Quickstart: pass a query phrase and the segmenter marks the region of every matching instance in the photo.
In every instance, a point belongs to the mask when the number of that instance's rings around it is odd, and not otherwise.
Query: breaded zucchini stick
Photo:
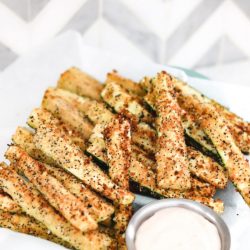
[[[71,127],[76,131],[81,134],[81,135],[84,139],[88,139],[90,135],[93,128],[93,126],[86,117],[82,116],[84,115],[78,111],[79,110],[63,99],[57,96],[52,96],[46,91],[44,95],[42,103],[42,107],[50,112],[56,117],[64,123]]]
[[[242,196],[248,205],[250,205],[250,168],[249,163],[244,157],[240,150],[236,145],[228,127],[227,124],[221,115],[214,110],[207,106],[206,112],[203,116],[201,121],[201,125],[207,134],[211,139],[217,150],[223,162],[226,169],[227,169],[229,178],[235,186]]]
[[[103,221],[110,218],[114,212],[114,207],[109,203],[89,189],[78,179],[71,174],[58,167],[53,167],[46,164],[44,165],[49,174],[50,174],[56,178],[72,193],[84,202],[86,207],[87,207],[90,214],[98,221]]]
[[[39,162],[31,158],[25,151],[20,148],[16,146],[10,146],[5,154],[5,156],[8,160],[14,164],[16,168],[24,174],[29,180],[45,197],[50,203],[56,209],[73,225],[81,231],[85,232],[93,230],[97,228],[97,224],[96,222],[89,213],[85,204],[79,199],[66,189],[58,180],[48,173],[42,163]]]
[[[113,219],[115,223],[114,228],[115,232],[115,236],[117,243],[117,249],[121,250],[125,250],[127,249],[125,239],[125,232],[127,228],[129,222],[132,216],[133,211],[132,206],[133,205],[126,206],[120,205],[122,206],[117,206],[116,209],[114,219]]]
[[[88,209],[89,213],[98,221],[102,221],[107,219],[113,214],[114,210],[113,206],[100,197],[95,193],[88,188],[78,179],[71,174],[60,168],[48,165],[47,164],[55,163],[47,157],[43,157],[45,156],[41,150],[36,149],[33,140],[34,135],[29,131],[22,128],[18,128],[20,132],[24,130],[25,133],[18,133],[17,137],[17,130],[13,137],[15,142],[18,140],[19,143],[17,145],[27,152],[31,157],[37,160],[44,162],[44,166],[48,172],[62,183],[66,189],[67,189],[76,196],[83,201]],[[29,140],[25,139],[28,138]]]
[[[200,152],[191,147],[187,147],[188,156],[189,162],[189,169],[192,174],[205,181],[213,185],[218,188],[223,189],[226,187],[228,179],[228,175],[223,167],[221,166],[211,158],[204,155]]]
[[[106,235],[100,233],[96,231],[89,232],[84,234],[79,230],[74,227],[69,223],[50,206],[48,202],[44,199],[42,195],[32,188],[29,187],[14,170],[7,166],[1,163],[0,180],[0,185],[6,193],[8,193],[19,205],[25,213],[33,217],[40,222],[46,226],[52,233],[70,244],[77,249],[81,250],[104,249],[108,249],[108,247],[111,243],[111,239]]]
[[[43,239],[48,240],[66,247],[66,248],[73,249],[73,248],[69,243],[64,241],[58,237],[52,234],[44,225],[33,218],[25,214],[19,214],[11,213],[7,211],[1,211],[0,209],[0,227],[12,230],[13,231],[30,235],[38,237]]]
[[[103,101],[113,108],[117,113],[121,113],[128,118],[133,120],[137,122],[142,121],[149,123],[150,123],[154,120],[153,119],[150,113],[141,105],[137,99],[133,97],[128,93],[119,85],[114,82],[108,82],[105,86],[101,93],[101,98],[102,96]]]
[[[92,98],[96,100],[100,100],[100,93],[103,87],[103,85],[101,84],[95,79],[91,76],[77,68],[73,67],[62,73],[56,87],[64,89],[77,94],[77,95],[84,96]]]
[[[104,137],[106,146],[109,169],[108,171],[111,178],[116,184],[128,190],[129,188],[129,177],[128,170],[130,166],[131,160],[131,130],[129,121],[121,117],[117,118],[108,124],[104,131]]]
[[[206,183],[202,183],[195,179],[194,178],[191,182],[193,185],[191,189],[186,191],[171,190],[167,190],[159,189],[156,185],[155,179],[156,181],[155,173],[150,169],[145,166],[139,162],[134,161],[136,162],[132,162],[130,169],[130,177],[132,181],[139,184],[140,188],[139,193],[144,193],[142,194],[159,198],[157,199],[168,198],[183,198],[192,200],[203,203],[215,209],[216,212],[223,213],[223,205],[222,201],[218,200],[214,200],[210,197],[214,195],[215,189],[213,186],[210,186]],[[133,190],[136,192],[138,190]],[[199,187],[199,189],[196,188]]]
[[[12,136],[12,140],[14,144],[20,147],[24,150],[31,156],[37,160],[48,163],[49,164],[54,164],[53,160],[48,157],[40,150],[36,148],[33,141],[34,133],[28,129],[24,127],[17,127],[17,128],[15,132]]]
[[[157,185],[161,188],[167,189],[186,190],[191,187],[190,178],[190,174],[188,168],[187,152],[184,137],[184,130],[181,121],[181,113],[180,108],[174,95],[172,80],[171,76],[164,72],[158,74],[156,78],[153,81],[154,92],[157,97],[156,104],[155,103],[157,115],[156,124],[158,138],[157,139],[157,151],[156,155],[157,169]]]
[[[63,99],[69,103],[90,119],[94,124],[100,123],[102,124],[106,124],[110,122],[113,119],[114,115],[112,112],[107,109],[103,103],[86,97],[82,97],[68,91],[61,89],[48,88],[46,92],[48,96],[55,97],[59,97]]]
[[[135,145],[132,145],[132,157],[143,164],[151,168],[152,169],[156,169],[156,163],[154,158],[153,158],[143,150],[139,147]]]
[[[113,70],[112,72],[108,73],[107,72],[107,77],[105,83],[114,82],[119,85],[123,88],[125,89],[131,94],[135,96],[142,96],[145,94],[145,90],[139,84],[135,82],[130,79],[123,77],[120,75],[119,75],[117,71]]]
[[[194,149],[191,148],[188,152],[189,167],[192,174],[198,178],[218,188],[223,188],[227,183],[228,178],[226,173],[223,167],[222,167],[211,158],[202,154]],[[107,171],[109,167],[108,160],[106,151],[106,147],[103,134],[104,129],[104,125],[96,125],[91,136],[90,135],[89,145],[87,151],[95,161]],[[133,161],[137,161],[147,168],[151,170],[156,171],[156,164],[155,160],[144,154],[146,153],[134,145],[132,145],[132,152],[131,156]],[[138,150],[140,151],[138,154]]]
[[[191,199],[197,202],[199,202],[209,207],[215,211],[216,213],[221,214],[224,212],[224,204],[222,200],[218,199],[214,200],[213,198],[205,197],[199,197],[195,196],[197,197],[192,197]]]
[[[147,124],[142,122],[140,123],[139,123],[135,126],[134,127],[132,131],[132,143],[140,147],[149,154],[154,155],[156,151],[156,142],[157,138],[155,129],[154,129]]]
[[[4,191],[0,189],[0,210],[5,211],[11,213],[21,213],[22,211],[22,210],[18,204],[14,201],[13,200],[9,195],[3,192]]]
[[[59,166],[70,172],[89,186],[94,190],[100,193],[107,198],[122,204],[130,204],[134,199],[134,195],[131,193],[119,187],[109,179],[109,177],[92,162],[91,159],[84,155],[82,151],[75,145],[71,141],[66,134],[61,133],[61,131],[55,127],[46,125],[42,125],[38,128],[34,138],[34,142],[36,147],[41,150],[49,157],[53,159],[56,163]]]
[[[39,127],[41,123],[42,124],[48,124],[56,126],[63,132],[67,134],[70,138],[72,142],[78,146],[83,150],[85,150],[85,140],[81,134],[73,129],[72,127],[62,122],[54,116],[48,111],[44,109],[40,108],[35,108],[31,113],[27,121],[27,123],[30,127],[35,129]]]
[[[114,219],[115,224],[114,228],[116,232],[117,233],[121,234],[125,232],[128,225],[130,218],[131,220],[132,214],[132,206],[125,206],[121,205],[116,207],[115,215],[113,221]]]
[[[188,197],[191,195],[204,196],[208,197],[214,195],[215,191],[215,187],[206,183],[200,181],[195,178],[191,178],[192,185],[191,189],[187,191],[167,190],[161,190],[156,187],[155,179],[156,179],[155,173],[153,172],[151,167],[139,161],[134,157],[132,156],[131,162],[129,170],[130,184],[130,191],[135,192],[143,193],[143,190],[138,190],[138,184],[143,188],[144,187],[148,189],[145,194],[151,196],[156,197],[163,196],[175,198],[182,197]],[[103,126],[97,125],[94,130],[95,130],[91,137],[93,145],[91,145],[87,150],[92,156],[99,160],[100,165],[105,165],[108,171],[109,166],[105,147],[104,139],[102,135],[103,130]],[[159,195],[155,195],[152,193],[160,191]],[[94,139],[97,137],[98,141]],[[164,192],[164,195],[160,194]]]
[[[179,93],[178,97],[178,101],[181,107],[185,109],[190,109],[190,104],[192,106],[189,99],[194,97],[200,101],[201,103],[205,103],[210,105],[224,118],[235,141],[237,146],[240,148],[243,153],[250,153],[250,125],[241,118],[231,112],[221,105],[215,101],[205,96],[201,93],[187,84],[183,82],[178,79],[174,78],[174,82],[175,88]]]
[[[180,89],[182,97],[185,97],[185,103],[182,104],[189,110],[199,122],[201,127],[205,132],[208,136],[214,145],[218,152],[221,158],[225,168],[227,169],[229,179],[230,179],[240,193],[248,205],[250,205],[250,169],[248,161],[244,157],[240,150],[237,146],[231,133],[227,122],[221,114],[217,112],[216,108],[209,102],[204,102],[203,98],[197,94],[192,92],[187,88]]]
[[[228,124],[228,126],[237,146],[240,148],[243,153],[248,154],[250,153],[250,123],[245,121],[240,117],[225,107],[214,100],[210,99],[211,103],[222,116],[227,120]]]

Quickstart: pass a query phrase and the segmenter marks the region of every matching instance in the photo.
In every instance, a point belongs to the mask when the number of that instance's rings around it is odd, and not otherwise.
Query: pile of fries
[[[250,153],[250,124],[215,101],[210,99],[180,80],[162,71],[152,78],[146,76],[138,83],[120,76],[116,71],[107,74],[107,78],[104,85],[92,77],[76,68],[71,68],[62,74],[55,88],[47,88],[40,107],[33,110],[27,120],[28,127],[18,127],[12,138],[12,143],[5,154],[10,164],[2,162],[0,166],[0,226],[9,229],[43,238],[62,245],[70,249],[126,249],[124,234],[132,213],[132,204],[136,193],[160,199],[165,198],[184,198],[203,203],[221,214],[224,208],[223,201],[213,198],[217,189],[225,189],[229,178],[248,205],[250,202],[250,167],[243,154]]]

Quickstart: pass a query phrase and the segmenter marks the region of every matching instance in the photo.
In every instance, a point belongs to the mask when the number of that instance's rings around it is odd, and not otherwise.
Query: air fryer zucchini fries
[[[119,75],[117,71],[109,72],[104,85],[89,75],[76,68],[71,68],[61,75],[56,88],[51,87],[46,90],[41,106],[33,110],[27,120],[29,128],[18,127],[12,137],[12,142],[5,154],[11,165],[0,163],[0,226],[11,230],[36,236],[62,245],[70,249],[86,250],[99,249],[126,249],[124,234],[133,212],[132,207],[135,193],[159,199],[166,198],[184,198],[203,203],[219,213],[223,212],[224,206],[223,201],[213,198],[217,189],[224,189],[230,179],[249,206],[250,204],[250,168],[242,153],[250,153],[250,124],[215,101],[210,99],[180,80],[162,71],[152,78],[146,76],[138,83]]]

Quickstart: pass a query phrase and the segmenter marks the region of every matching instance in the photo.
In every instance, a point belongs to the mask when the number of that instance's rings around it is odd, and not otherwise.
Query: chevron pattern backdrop
[[[85,43],[118,52],[149,58],[156,62],[165,64],[176,65],[192,69],[242,60],[250,59],[250,1],[246,0],[119,0],[0,0],[0,70],[4,69],[19,56],[46,42],[58,34],[69,29],[74,29],[81,33]]]

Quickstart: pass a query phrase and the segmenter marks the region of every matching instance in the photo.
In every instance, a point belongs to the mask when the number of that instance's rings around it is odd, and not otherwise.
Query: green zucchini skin
[[[96,163],[104,172],[108,172],[109,166],[102,160],[97,157],[93,154],[92,155],[89,151],[88,153],[88,150],[85,150],[85,153],[86,155],[91,157],[95,164]]]
[[[215,154],[215,153],[209,150],[203,146],[192,137],[185,132],[184,131],[185,141],[187,146],[190,146],[194,148],[203,153],[203,154],[208,156],[212,158],[222,166],[224,165],[224,164],[219,154]]]
[[[153,191],[149,188],[144,186],[142,186],[137,182],[130,178],[129,183],[130,191],[134,193],[146,196],[157,199],[163,199],[166,198],[162,195]]]
[[[146,196],[157,199],[163,199],[164,197],[164,196],[152,190],[148,187],[143,186],[131,178],[130,177],[129,184],[129,190],[134,193]],[[109,167],[107,163],[97,157],[86,150],[85,153],[92,158],[95,163],[104,171],[108,173],[108,171]]]

